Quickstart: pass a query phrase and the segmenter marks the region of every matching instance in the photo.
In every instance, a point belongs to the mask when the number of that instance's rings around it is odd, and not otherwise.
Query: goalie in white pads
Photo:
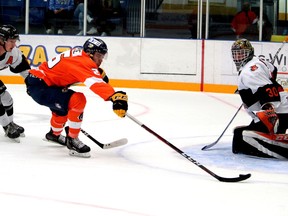
[[[244,106],[247,112],[252,118],[252,122],[247,126],[242,126],[234,128],[234,133],[232,146],[232,150],[235,154],[239,153],[261,157],[284,159],[288,158],[288,134],[285,133],[288,127],[288,95],[280,84],[276,82],[277,69],[274,65],[267,61],[254,56],[254,49],[251,44],[247,39],[239,39],[233,43],[231,50],[233,59],[239,73],[238,80],[238,90]]]
[[[0,71],[8,67],[9,67],[10,71],[14,73],[19,73],[24,79],[28,74],[27,70],[31,68],[30,67],[25,57],[20,50],[16,47],[16,43],[19,39],[19,35],[17,31],[13,26],[9,25],[2,25],[0,28]],[[6,136],[7,136],[17,142],[20,142],[19,137],[24,135],[24,128],[16,124],[13,120],[13,113],[14,115],[13,106],[13,99],[10,94],[7,90],[7,88],[4,83],[0,79],[0,125],[2,125]]]

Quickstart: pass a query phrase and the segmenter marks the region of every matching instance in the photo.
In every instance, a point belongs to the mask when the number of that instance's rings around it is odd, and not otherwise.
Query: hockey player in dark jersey
[[[254,49],[251,44],[247,39],[239,39],[233,43],[231,50],[233,59],[239,73],[238,80],[238,90],[244,106],[247,112],[252,118],[252,122],[247,126],[241,126],[234,129],[234,134],[233,139],[232,150],[235,154],[239,153],[261,157],[284,159],[288,159],[288,134],[285,134],[288,127],[288,96],[287,92],[284,92],[283,87],[276,81],[277,73],[277,68],[271,63],[265,60],[254,56]]]
[[[25,78],[28,74],[28,70],[30,67],[25,57],[20,50],[16,47],[16,43],[19,39],[19,35],[17,31],[13,26],[9,25],[2,25],[0,28],[0,70],[4,69],[9,67],[10,71],[14,73],[18,73]],[[20,142],[19,136],[24,136],[24,128],[16,124],[13,120],[13,116],[14,112],[13,107],[13,99],[10,94],[7,90],[7,88],[4,83],[0,79],[0,123],[3,127],[5,134],[8,137],[16,141],[16,142]]]

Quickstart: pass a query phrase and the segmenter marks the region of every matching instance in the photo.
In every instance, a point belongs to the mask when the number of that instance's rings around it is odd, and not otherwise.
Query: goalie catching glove
[[[126,113],[128,109],[128,105],[127,100],[128,102],[128,97],[125,92],[121,91],[117,91],[111,96],[111,100],[113,104],[113,110],[118,116],[122,118],[125,117]]]
[[[256,114],[259,119],[267,128],[270,134],[271,133],[276,133],[278,128],[279,122],[278,116],[275,111],[273,105],[269,103],[267,103],[262,106],[262,109],[264,109],[260,111],[256,113]]]

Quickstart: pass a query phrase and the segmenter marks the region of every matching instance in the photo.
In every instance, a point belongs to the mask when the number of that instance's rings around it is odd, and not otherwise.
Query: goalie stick
[[[232,122],[235,118],[238,113],[241,109],[243,105],[242,103],[241,105],[236,112],[228,124],[224,130],[218,138],[217,140],[210,144],[203,147],[201,150],[206,150],[212,147],[218,143],[218,142],[222,137]]]
[[[272,60],[271,62],[273,65],[279,53],[284,46],[287,41],[288,41],[288,37],[286,37],[277,51]]]
[[[158,134],[142,123],[134,117],[128,113],[126,113],[126,116],[139,125],[147,131],[154,135],[155,136],[160,140],[170,147],[178,153],[203,170],[221,182],[237,182],[245,180],[249,178],[250,178],[251,174],[241,174],[237,177],[230,178],[224,177],[219,176],[214,173],[194,159],[185,153],[181,150],[165,139]]]
[[[87,132],[85,130],[81,129],[81,132],[86,136],[100,147],[103,149],[108,149],[124,145],[128,143],[128,140],[125,138],[120,139],[109,143],[104,144],[98,141]]]

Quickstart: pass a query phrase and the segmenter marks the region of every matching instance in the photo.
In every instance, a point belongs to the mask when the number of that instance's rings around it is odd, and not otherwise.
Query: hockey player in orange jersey
[[[115,91],[111,85],[108,84],[109,80],[103,69],[99,68],[108,51],[107,46],[103,40],[94,37],[87,40],[83,45],[83,49],[77,48],[66,51],[43,63],[36,69],[31,69],[29,75],[25,80],[27,87],[27,93],[39,104],[49,107],[52,112],[52,116],[50,121],[51,127],[50,131],[46,135],[46,139],[67,146],[71,156],[90,157],[90,147],[84,144],[79,140],[78,136],[80,132],[84,109],[86,104],[86,99],[83,93],[73,91],[69,86],[79,82],[83,83],[88,87],[96,94],[100,96],[105,101],[112,101],[114,112],[120,117],[124,117],[128,108],[127,97],[126,93],[122,91]],[[66,137],[60,134],[67,122],[66,133]]]

